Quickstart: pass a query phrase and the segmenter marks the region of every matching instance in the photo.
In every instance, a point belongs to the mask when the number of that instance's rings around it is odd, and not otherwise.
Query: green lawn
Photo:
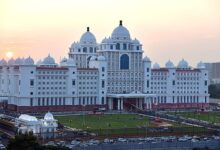
[[[199,120],[207,121],[213,123],[220,123],[220,113],[218,112],[173,112],[169,114],[177,115],[188,118],[191,118]]]
[[[74,128],[81,129],[93,132],[98,134],[99,135],[142,135],[146,136],[146,134],[150,134],[152,136],[158,135],[162,134],[160,132],[156,133],[152,132],[151,133],[147,132],[145,128],[139,128],[145,126],[150,127],[154,127],[154,126],[150,121],[148,117],[132,114],[112,114],[114,115],[108,114],[110,115],[96,115],[98,116],[92,115],[79,115],[59,116],[55,116],[56,119],[62,124],[69,127]],[[175,129],[176,127],[176,132],[183,132],[183,134],[187,134],[196,131],[200,131],[198,132],[204,131],[204,129],[195,127],[195,128],[191,126],[172,122],[168,122],[172,124]],[[184,131],[181,130],[184,129]]]
[[[96,115],[98,116],[92,115],[84,115],[86,116],[81,115],[61,116],[56,116],[55,118],[61,123],[66,126],[74,128],[91,130],[96,129],[110,129],[129,128],[136,128],[139,126],[146,126],[149,122],[149,121],[148,117],[143,117],[139,115],[131,114],[116,114],[112,115],[111,114],[107,115]]]

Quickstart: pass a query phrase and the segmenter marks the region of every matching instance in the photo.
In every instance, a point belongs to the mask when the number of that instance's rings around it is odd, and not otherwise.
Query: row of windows
[[[90,71],[92,72],[84,71],[80,71],[79,74],[87,75],[92,74],[90,75],[97,74],[99,73],[96,71]]]
[[[124,44],[116,43],[115,45],[111,44],[111,45],[102,44],[100,47],[101,50],[105,49],[109,49],[110,47],[110,50],[116,49],[117,50],[140,50],[140,46],[134,46],[130,44],[122,43]]]
[[[98,79],[98,77],[96,76],[91,76],[93,77],[89,76],[85,77],[86,76],[82,77],[79,76],[78,79],[84,79],[82,80],[87,79],[87,80],[92,79]]]
[[[126,73],[120,72],[113,72],[115,73],[111,72],[113,73],[108,73],[109,76],[113,76],[117,77],[122,76],[138,76],[139,75],[140,76],[144,74],[140,72],[134,72],[128,71],[130,72],[124,72]]]
[[[172,103],[199,103],[199,97],[197,96],[176,96],[178,97],[173,96],[172,99]],[[165,96],[157,96],[159,97],[155,97],[154,102],[155,103],[167,103],[167,97]],[[207,98],[205,95],[205,103],[207,103]]]
[[[93,81],[89,82],[90,81],[86,82],[79,82],[79,85],[83,84],[81,85],[87,85],[92,84],[90,85],[97,84],[97,82],[91,82]]]
[[[58,75],[54,76],[38,76],[38,79],[66,79],[66,76],[61,76]]]
[[[66,71],[38,71],[38,74],[66,74]]]
[[[46,85],[44,84],[49,85],[63,85],[61,84],[65,85],[67,83],[65,82],[38,82],[38,85],[42,85],[40,84]]]
[[[44,92],[46,91],[42,92],[38,92],[38,95],[55,95],[53,94],[58,95],[59,93],[59,95],[63,94],[64,96],[66,93],[64,90],[63,92],[61,91],[57,92],[59,91],[51,92],[52,91],[48,92],[50,91]]]
[[[84,47],[81,49],[82,48],[78,48],[78,52],[82,52],[87,53],[87,52],[92,53],[96,53],[97,48],[89,47]]]
[[[52,86],[50,87],[38,87],[38,90],[47,90],[51,89],[52,90],[56,90],[61,89],[59,90],[64,89],[66,89],[66,87],[56,87]]]

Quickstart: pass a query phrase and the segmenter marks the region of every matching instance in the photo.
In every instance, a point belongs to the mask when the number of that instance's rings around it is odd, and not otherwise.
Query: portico
[[[155,95],[153,94],[135,93],[132,93],[128,94],[108,94],[107,97],[108,104],[109,110],[124,110],[126,109],[131,110],[136,109],[140,110],[147,109],[151,109],[151,98]]]

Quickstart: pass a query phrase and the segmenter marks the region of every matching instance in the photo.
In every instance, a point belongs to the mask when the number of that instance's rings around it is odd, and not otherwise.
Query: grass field
[[[86,116],[81,115],[61,116],[56,116],[55,118],[61,123],[66,126],[74,128],[83,129],[88,129],[86,130],[95,129],[110,129],[129,128],[135,128],[139,126],[145,126],[150,123],[148,117],[143,117],[139,115],[131,114],[116,114],[112,115],[110,114],[108,115],[96,115],[98,116],[92,115],[84,115]]]
[[[173,114],[188,118],[189,118],[200,120],[207,121],[213,123],[220,123],[220,113],[218,112],[173,112],[169,114]]]
[[[110,114],[106,115],[79,115],[59,116],[55,116],[56,119],[62,124],[68,127],[86,130],[87,131],[91,131],[96,133],[99,135],[142,135],[151,134],[151,136],[159,135],[162,133],[158,132],[157,133],[151,132],[152,133],[146,132],[146,128],[139,128],[142,127],[154,127],[154,126],[150,121],[148,117],[132,114]],[[200,132],[205,130],[201,128],[195,128],[191,126],[172,122],[168,122],[168,123],[172,124],[174,128],[177,128],[177,132],[181,132],[182,134],[182,130],[184,130],[184,134],[187,134],[195,131],[199,131]]]

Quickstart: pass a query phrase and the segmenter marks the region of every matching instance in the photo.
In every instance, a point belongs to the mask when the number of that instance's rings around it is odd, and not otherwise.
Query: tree
[[[56,146],[41,146],[38,142],[37,137],[35,136],[31,133],[27,133],[23,134],[19,134],[15,136],[15,138],[10,139],[9,143],[7,147],[7,150],[69,150],[68,148]]]
[[[214,85],[209,85],[209,89],[210,97],[213,98],[220,98],[220,84],[212,84]]]
[[[7,147],[8,150],[40,150],[40,146],[38,142],[36,137],[31,133],[26,133],[24,134],[19,134],[17,135],[13,138],[9,140],[9,143]]]

